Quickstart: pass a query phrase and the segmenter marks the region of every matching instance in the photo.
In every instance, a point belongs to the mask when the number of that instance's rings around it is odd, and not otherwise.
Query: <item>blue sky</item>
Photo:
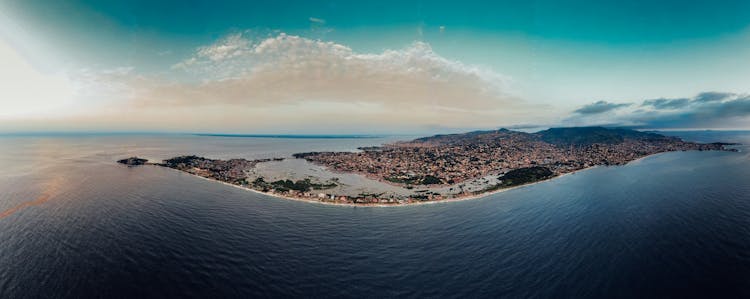
[[[30,1],[3,0],[0,5],[4,20],[0,27],[3,60],[17,68],[4,74],[13,92],[2,96],[8,109],[0,118],[5,127],[21,130],[67,129],[144,130],[282,133],[286,132],[365,133],[371,131],[426,132],[525,125],[538,126],[603,124],[679,128],[749,128],[748,113],[725,114],[725,106],[745,112],[750,75],[750,2],[744,1],[222,1],[218,3],[206,1]],[[685,106],[655,107],[644,102],[656,99],[687,99]],[[696,99],[708,91],[727,95],[710,105]],[[166,106],[193,121],[164,114]],[[118,115],[127,110],[131,118]]]

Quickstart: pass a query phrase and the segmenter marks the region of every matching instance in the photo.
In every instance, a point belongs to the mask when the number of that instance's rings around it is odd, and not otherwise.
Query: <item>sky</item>
[[[650,129],[750,129],[750,1],[252,1],[74,1],[0,0],[0,131],[133,131],[296,134],[437,133],[498,128],[532,129],[556,126],[608,125]]]

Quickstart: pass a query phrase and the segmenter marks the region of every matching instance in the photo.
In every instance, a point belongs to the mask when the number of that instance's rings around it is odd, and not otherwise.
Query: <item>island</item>
[[[128,158],[123,159],[116,161],[119,163],[124,164],[129,166],[133,166],[144,165],[146,164],[148,160],[136,157],[130,157]]]
[[[301,179],[278,178],[271,180],[251,171],[260,163],[285,160],[281,158],[254,160],[239,159],[221,160],[194,156],[180,156],[165,160],[161,163],[148,163],[143,159],[132,157],[117,162],[128,165],[148,164],[165,167],[279,197],[336,204],[365,205],[398,205],[475,198],[489,193],[534,183],[595,166],[622,165],[645,156],[672,151],[736,151],[726,143],[697,143],[655,133],[621,128],[589,127],[571,127],[567,128],[553,128],[533,133],[529,133],[504,129],[432,136],[373,147],[363,147],[355,152],[309,152],[293,154],[293,158],[303,160],[336,173],[361,175],[369,179],[397,187],[401,191],[389,193],[363,192],[356,194],[345,194],[328,191],[340,185],[338,178],[323,180],[313,177]],[[482,187],[471,191],[465,188],[468,182]]]

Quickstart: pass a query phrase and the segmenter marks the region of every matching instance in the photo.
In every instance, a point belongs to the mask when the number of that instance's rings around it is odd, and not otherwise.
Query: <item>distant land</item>
[[[318,178],[293,179],[285,178],[270,180],[251,171],[260,163],[284,161],[284,158],[253,160],[240,159],[220,160],[194,156],[181,156],[165,160],[161,163],[149,163],[144,159],[133,157],[117,161],[127,165],[155,165],[174,169],[206,178],[285,198],[337,204],[376,205],[397,205],[472,198],[488,193],[537,182],[598,165],[621,165],[646,156],[663,152],[695,150],[699,151],[712,150],[736,151],[726,146],[730,143],[696,143],[655,133],[621,128],[587,127],[553,128],[533,133],[528,133],[503,129],[431,136],[374,147],[363,147],[357,152],[310,152],[293,154],[294,159],[301,159],[337,173],[355,174],[412,191],[386,195],[377,193],[343,194],[327,191],[340,185],[336,179],[322,180]],[[464,189],[466,182],[483,183],[479,190],[468,191]],[[273,135],[248,135],[200,134],[208,136],[268,137]],[[341,136],[345,135],[319,135],[324,136]]]
[[[383,136],[377,135],[312,135],[290,134],[220,134],[198,133],[200,134],[193,134],[197,136],[222,137],[251,138],[280,138],[303,139],[349,139],[372,138],[379,138]]]

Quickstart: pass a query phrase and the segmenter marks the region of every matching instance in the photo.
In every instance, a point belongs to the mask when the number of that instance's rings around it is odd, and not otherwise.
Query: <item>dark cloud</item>
[[[745,117],[750,116],[750,95],[746,95],[729,101],[725,101],[714,105],[710,105],[710,112],[716,113],[716,116],[723,117]]]
[[[662,98],[657,99],[652,99],[644,101],[641,106],[649,106],[655,109],[676,109],[683,108],[690,104],[691,99],[685,98],[672,99]]]
[[[614,123],[619,126],[628,126],[636,128],[651,128],[655,129],[668,128],[750,128],[750,95],[715,92],[703,92],[691,98],[662,98],[643,101],[638,109],[619,114],[613,117],[608,116],[604,118],[594,113],[582,113],[578,111],[589,107],[588,111],[596,111],[595,106],[604,111],[615,109],[620,107],[605,109],[610,103],[601,101],[587,105],[576,111],[567,121],[578,125],[585,124],[590,125],[602,122]]]
[[[703,92],[699,94],[694,98],[694,101],[699,102],[707,102],[720,101],[731,97],[735,95],[736,94],[731,93],[719,92]]]
[[[602,113],[625,107],[632,105],[628,103],[612,103],[604,101],[600,101],[590,104],[586,105],[574,111],[574,113],[585,115],[599,114]]]
[[[699,95],[694,98],[690,101],[690,105],[682,109],[670,112],[654,111],[635,113],[629,117],[632,122],[641,123],[644,127],[659,128],[730,128],[747,127],[750,123],[750,96],[743,96],[731,95],[720,98],[707,101]]]

